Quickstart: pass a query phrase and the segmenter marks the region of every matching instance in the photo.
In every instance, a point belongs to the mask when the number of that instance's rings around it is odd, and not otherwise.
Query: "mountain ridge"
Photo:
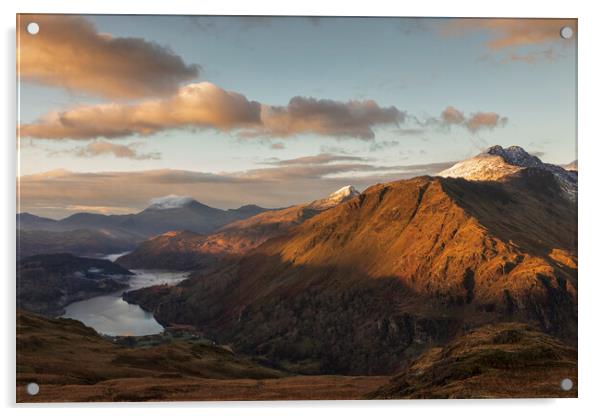
[[[570,201],[576,201],[577,195],[577,170],[567,170],[560,166],[543,162],[536,156],[531,155],[520,146],[511,146],[504,148],[496,144],[473,157],[459,162],[447,169],[437,174],[442,177],[461,177],[470,180],[503,180],[525,169],[538,169],[547,171],[553,174],[561,188],[561,194],[565,195]]]
[[[576,206],[560,195],[559,185],[552,172],[535,168],[525,168],[503,181],[472,181],[461,178],[421,177],[372,186],[356,197],[307,220],[285,234],[269,239],[225,268],[195,275],[184,285],[173,288],[150,288],[126,293],[126,299],[154,312],[158,321],[192,324],[206,329],[217,339],[230,343],[243,352],[256,354],[304,373],[387,374],[429,345],[445,342],[464,329],[510,319],[531,324],[544,331],[574,343],[576,339],[577,295]]]
[[[359,192],[353,186],[346,186],[332,193],[328,197],[305,204],[298,205],[277,210],[270,210],[227,224],[211,234],[206,235],[184,231],[173,231],[162,234],[144,242],[132,252],[122,257],[118,261],[122,264],[132,268],[169,268],[181,270],[188,270],[212,266],[223,258],[240,256],[260,245],[269,239],[287,233],[290,229],[312,217],[339,204],[358,196]]]

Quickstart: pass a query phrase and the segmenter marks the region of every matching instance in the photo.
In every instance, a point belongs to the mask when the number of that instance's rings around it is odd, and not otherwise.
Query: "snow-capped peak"
[[[194,201],[193,197],[185,196],[172,195],[165,196],[151,199],[148,209],[162,210],[168,209],[181,208]]]
[[[343,187],[332,193],[326,198],[315,201],[308,205],[314,209],[324,210],[333,207],[354,197],[360,194],[355,187],[350,185]]]
[[[335,200],[340,200],[350,196],[354,196],[359,195],[359,193],[356,188],[351,185],[350,185],[343,187],[329,195],[328,199]]]
[[[502,146],[496,145],[487,149],[483,154],[485,154],[501,156],[505,162],[515,166],[524,167],[540,167],[544,163],[538,158],[530,154],[521,147],[519,146],[510,146],[505,149]]]
[[[461,177],[470,180],[493,181],[502,179],[518,172],[526,168],[535,168],[544,170],[552,173],[563,190],[569,199],[575,200],[577,193],[577,173],[574,171],[568,171],[557,165],[542,162],[539,158],[530,154],[519,146],[512,146],[505,148],[498,145],[491,147],[472,158],[457,163],[451,167],[439,173],[438,176],[447,177]]]

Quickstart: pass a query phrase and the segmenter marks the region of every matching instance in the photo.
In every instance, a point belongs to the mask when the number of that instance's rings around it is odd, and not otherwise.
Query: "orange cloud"
[[[116,144],[105,141],[94,141],[85,146],[76,148],[67,152],[79,157],[93,157],[107,155],[112,155],[118,158],[124,158],[136,160],[161,159],[159,153],[140,153],[137,148],[140,143],[134,143],[127,145]]]
[[[187,65],[182,59],[167,48],[140,38],[123,38],[99,33],[93,24],[81,17],[66,15],[19,15],[17,60],[19,75],[23,80],[80,91],[110,98],[135,98],[168,94],[176,90],[179,84],[198,77],[200,68],[196,65]],[[40,30],[37,35],[27,34],[26,27],[31,21],[39,24]]]
[[[505,125],[507,121],[507,117],[502,117],[498,114],[493,112],[478,112],[473,114],[466,122],[466,126],[468,130],[474,133],[478,132],[479,130],[486,129],[490,130],[501,125]]]
[[[168,129],[192,127],[225,130],[260,124],[260,104],[246,99],[243,95],[226,91],[210,83],[202,82],[181,87],[176,94],[162,99],[152,99],[133,104],[116,103],[80,106],[64,111],[50,113],[34,123],[22,125],[19,130],[22,137],[57,139],[88,139],[100,137],[114,138],[132,135],[147,135]]]
[[[371,140],[374,136],[373,128],[379,125],[394,124],[404,120],[406,114],[394,107],[382,108],[372,100],[343,102],[300,97],[292,98],[287,106],[271,106],[248,100],[244,95],[224,90],[210,83],[202,82],[182,87],[172,96],[133,103],[116,103],[80,106],[64,111],[49,113],[38,121],[20,126],[20,136],[25,137],[51,139],[89,139],[101,137],[114,138],[132,135],[147,135],[170,129],[187,128],[211,128],[223,131],[235,131],[242,137],[284,137],[307,133],[340,137],[351,137]]]
[[[443,33],[449,35],[457,35],[476,30],[489,32],[493,38],[486,43],[491,50],[496,51],[512,47],[543,44],[555,41],[568,42],[560,37],[560,32],[561,28],[568,26],[572,28],[575,34],[577,31],[577,19],[519,19],[477,18],[475,19],[468,18],[464,19],[455,19],[449,20],[448,24],[443,26]]]
[[[432,124],[447,128],[453,125],[464,127],[474,134],[481,130],[486,129],[492,130],[497,127],[503,126],[507,123],[508,119],[494,112],[479,112],[473,113],[468,117],[465,116],[463,112],[452,106],[447,106],[442,112],[439,118],[434,118],[427,120],[426,124]]]
[[[442,121],[449,124],[461,124],[465,119],[464,115],[461,111],[451,106],[447,106],[441,114]]]

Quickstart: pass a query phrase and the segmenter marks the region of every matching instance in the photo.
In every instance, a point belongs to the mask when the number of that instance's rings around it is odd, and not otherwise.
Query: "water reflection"
[[[64,317],[76,319],[93,328],[100,333],[110,335],[148,335],[163,332],[163,327],[156,321],[151,313],[145,311],[137,305],[128,304],[121,297],[123,290],[112,294],[100,296],[73,303],[66,307]],[[187,278],[189,273],[183,272],[172,272],[149,270],[131,270],[136,274],[129,279],[130,286],[127,290],[139,289],[145,287],[162,284],[174,285]],[[112,261],[125,253],[120,253],[111,259]]]

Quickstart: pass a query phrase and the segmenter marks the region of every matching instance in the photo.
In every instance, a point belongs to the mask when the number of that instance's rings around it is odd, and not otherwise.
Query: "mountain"
[[[433,399],[456,398],[528,398],[577,397],[577,385],[571,391],[563,391],[560,387],[560,381],[566,378],[577,381],[577,350],[564,344],[559,340],[535,330],[523,324],[503,323],[496,325],[485,326],[456,339],[447,345],[428,350],[399,374],[393,377],[390,382],[365,397],[372,399]]]
[[[18,229],[16,245],[17,249],[17,258],[21,258],[39,254],[68,253],[78,256],[98,257],[105,254],[126,252],[134,249],[140,239],[138,235],[122,231],[99,229],[81,229],[69,231],[55,231]]]
[[[577,192],[577,174],[576,170],[567,170],[560,166],[542,162],[539,158],[528,153],[522,148],[518,146],[512,146],[505,148],[498,145],[489,148],[475,157],[459,162],[451,167],[439,173],[438,176],[447,177],[460,177],[471,180],[478,180],[482,181],[493,180],[500,180],[517,173],[522,170],[527,168],[544,170],[553,174],[562,189],[562,193],[572,200],[576,200]]]
[[[57,230],[59,226],[58,222],[55,220],[37,216],[32,214],[26,213],[18,213],[16,219],[17,225],[17,229],[28,230],[32,229],[39,230]]]
[[[265,211],[245,219],[233,222],[223,227],[214,234],[204,235],[187,231],[171,231],[152,238],[142,243],[132,252],[118,260],[120,264],[132,268],[153,268],[183,270],[191,270],[213,266],[219,261],[225,258],[239,257],[270,239],[285,234],[292,228],[322,212],[359,195],[358,191],[351,186],[347,186],[333,193],[326,198],[309,203],[276,210]]]
[[[63,314],[65,305],[73,302],[108,293],[114,292],[127,287],[127,281],[132,272],[114,263],[107,260],[76,257],[70,254],[49,254],[47,255],[39,255],[23,258],[17,262],[17,307],[34,312],[55,316]]]
[[[40,217],[27,213],[17,214],[17,227],[21,232],[18,238],[24,256],[34,254],[65,252],[81,255],[106,254],[130,250],[138,243],[151,236],[174,230],[185,230],[198,233],[210,233],[229,223],[250,217],[267,210],[255,205],[246,205],[236,209],[223,210],[207,206],[189,197],[170,196],[156,199],[145,209],[137,214],[117,215],[106,215],[91,213],[77,213],[60,220],[54,220]],[[61,234],[50,234],[52,232]]]
[[[230,222],[245,218],[266,210],[256,206],[246,206],[238,209],[222,210],[208,206],[188,197],[170,196],[156,199],[150,206],[137,214],[119,215],[107,215],[84,213],[75,214],[58,222],[67,229],[120,229],[136,233],[143,237],[154,235],[173,230],[186,230],[194,232],[205,233],[211,232]]]
[[[335,206],[339,204],[355,197],[360,194],[354,187],[349,185],[342,188],[336,191],[331,194],[326,198],[314,201],[309,204],[309,208],[320,210],[324,210]]]
[[[207,273],[198,272],[186,283],[173,288],[153,287],[127,293],[125,299],[154,312],[159,322],[191,324],[203,329],[221,342],[229,342],[237,351],[252,354],[289,370],[302,373],[375,374],[390,373],[428,347],[447,342],[467,329],[507,320],[526,322],[575,346],[577,322],[577,206],[564,197],[554,172],[536,167],[526,167],[500,181],[474,181],[461,178],[423,177],[372,186],[357,197],[316,215],[277,237],[271,238],[233,262]]]
[[[565,170],[569,171],[573,171],[577,172],[578,170],[578,162],[579,161],[575,160],[574,161],[568,164],[562,166]]]

